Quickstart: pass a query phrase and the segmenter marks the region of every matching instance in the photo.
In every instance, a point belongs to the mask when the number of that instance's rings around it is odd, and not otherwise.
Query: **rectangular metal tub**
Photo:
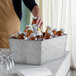
[[[67,35],[65,35],[51,39],[40,41],[27,40],[17,39],[9,39],[10,46],[10,50],[15,53],[12,55],[12,56],[15,61],[15,62],[19,63],[34,64],[40,64],[38,65],[43,64],[49,62],[62,57],[65,55],[66,49],[66,43]]]

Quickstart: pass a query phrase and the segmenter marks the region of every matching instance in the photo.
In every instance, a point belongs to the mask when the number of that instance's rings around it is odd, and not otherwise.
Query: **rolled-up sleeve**
[[[26,7],[30,9],[31,12],[33,8],[37,5],[35,1],[36,0],[23,0],[23,1],[26,6]]]

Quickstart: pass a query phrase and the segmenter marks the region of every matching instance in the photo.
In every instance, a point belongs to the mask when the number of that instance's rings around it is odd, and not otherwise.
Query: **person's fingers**
[[[41,29],[43,25],[43,21],[42,20],[40,27]]]
[[[43,25],[43,21],[39,16],[36,23],[41,29]]]
[[[38,17],[37,20],[36,24],[38,25],[39,21],[40,21],[40,17]]]
[[[41,28],[43,24],[43,20],[42,22],[41,18],[38,24],[40,28]]]
[[[38,23],[39,27],[40,26],[42,22],[41,18]]]

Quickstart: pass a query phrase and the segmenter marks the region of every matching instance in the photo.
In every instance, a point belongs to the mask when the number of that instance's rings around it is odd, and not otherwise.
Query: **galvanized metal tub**
[[[15,53],[12,55],[14,56],[12,56],[15,61],[15,62],[19,63],[32,64],[40,64],[38,65],[43,64],[49,62],[62,57],[65,55],[66,49],[66,43],[67,35],[63,35],[63,36],[56,37],[51,39],[40,41],[27,40],[17,39],[9,39],[10,46],[10,50]]]

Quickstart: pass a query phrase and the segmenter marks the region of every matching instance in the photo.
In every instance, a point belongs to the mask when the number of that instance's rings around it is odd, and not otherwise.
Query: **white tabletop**
[[[65,57],[63,57],[61,58],[48,63],[40,66],[36,65],[32,65],[20,64],[16,64],[14,68],[12,69],[15,71],[21,70],[24,69],[33,68],[42,67],[46,67],[50,69],[52,73],[52,76],[67,76],[66,75],[70,67],[70,52],[66,52],[66,53]],[[1,72],[0,71],[0,76],[19,76],[15,74],[14,73],[12,74],[5,74]],[[61,74],[62,74],[63,75],[61,75]]]

